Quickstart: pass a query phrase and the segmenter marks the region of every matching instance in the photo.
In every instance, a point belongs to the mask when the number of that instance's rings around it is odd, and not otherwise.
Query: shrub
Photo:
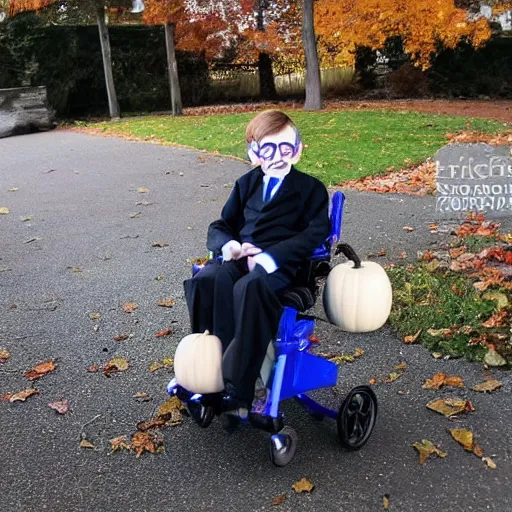
[[[398,69],[390,73],[387,83],[392,96],[399,97],[405,97],[409,98],[416,97],[422,97],[427,95],[429,91],[427,75],[419,69],[414,66],[410,63],[405,63]]]

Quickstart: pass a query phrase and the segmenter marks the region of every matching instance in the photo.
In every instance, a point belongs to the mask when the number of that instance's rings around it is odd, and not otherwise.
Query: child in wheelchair
[[[274,110],[259,113],[248,125],[245,133],[249,157],[255,167],[237,180],[219,218],[209,226],[206,245],[213,257],[194,277],[185,281],[184,286],[192,332],[199,333],[208,330],[221,340],[223,349],[222,372],[225,388],[222,398],[223,410],[251,409],[257,380],[271,340],[275,338],[283,310],[279,297],[292,286],[316,249],[326,240],[331,230],[329,218],[329,197],[325,186],[317,179],[294,168],[300,159],[303,147],[297,127],[285,113]],[[254,409],[256,414],[262,411],[261,406]]]

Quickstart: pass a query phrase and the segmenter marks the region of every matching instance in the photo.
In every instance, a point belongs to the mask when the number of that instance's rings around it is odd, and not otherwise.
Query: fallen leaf
[[[114,338],[115,341],[122,341],[126,340],[130,338],[130,335],[126,334],[119,334],[121,335],[116,335]]]
[[[48,406],[58,412],[58,413],[63,415],[63,414],[67,413],[69,408],[69,404],[68,400],[64,399],[62,400],[53,402],[48,404]]]
[[[23,222],[27,222],[31,220],[32,220],[33,217],[29,216],[23,216],[25,217],[21,217],[21,221]]]
[[[356,348],[353,354],[319,353],[317,354],[321,357],[328,359],[328,360],[337,364],[344,362],[353,362],[357,358],[363,356],[366,352],[361,348]]]
[[[407,365],[405,361],[395,366],[396,371],[397,370],[405,370],[407,367]]]
[[[141,215],[142,212],[133,212],[129,214],[129,218],[135,218],[140,215]]]
[[[175,395],[167,400],[158,408],[157,413],[158,416],[164,416],[169,414],[175,411],[180,411],[185,409],[184,405]]]
[[[164,418],[156,417],[148,420],[139,422],[136,424],[136,428],[141,432],[145,432],[152,429],[158,428],[164,426],[165,422]]]
[[[272,501],[272,505],[275,506],[282,504],[287,498],[287,494],[283,494],[277,497]]]
[[[101,318],[101,313],[95,312],[91,312],[93,313],[89,313],[89,318],[92,320],[97,320]]]
[[[83,270],[79,267],[75,266],[71,267],[67,267],[70,268],[73,273],[81,273],[82,271]]]
[[[408,232],[410,232],[414,231],[414,228],[409,226],[404,226],[402,229]]]
[[[132,436],[130,448],[136,452],[137,459],[141,455],[146,451],[154,454],[163,452],[163,437],[157,433],[153,432],[142,432],[138,431]]]
[[[464,384],[462,378],[457,376],[448,376],[444,373],[438,373],[431,378],[433,379],[427,379],[422,387],[425,389],[439,389],[444,386],[459,387],[464,387]]]
[[[485,300],[489,300],[496,301],[498,309],[500,310],[508,306],[509,302],[507,297],[504,293],[500,292],[487,292],[481,297]]]
[[[373,385],[377,383],[377,379],[373,378],[369,380],[369,384],[372,385]]]
[[[138,307],[137,304],[133,303],[124,303],[123,306],[123,311],[127,313],[131,313],[135,311],[137,308]]]
[[[457,247],[450,249],[449,254],[452,259],[456,259],[467,251],[466,247],[462,246],[458,247]]]
[[[31,370],[24,373],[24,376],[30,380],[35,380],[55,370],[56,366],[53,361],[54,360],[50,360],[43,363],[38,364]]]
[[[316,344],[320,343],[320,342],[319,338],[315,335],[310,335],[308,339],[311,343],[315,343]]]
[[[95,446],[91,443],[88,441],[84,439],[82,439],[80,443],[80,447],[83,448],[91,449],[95,449]]]
[[[148,193],[149,191],[149,189],[147,188],[139,187],[138,189],[137,187],[137,192],[140,193]]]
[[[171,308],[173,307],[175,303],[174,299],[170,298],[171,299],[163,299],[159,301],[158,301],[157,305],[162,307]]]
[[[472,432],[465,429],[449,429],[452,436],[457,442],[463,446],[466,451],[473,451],[474,445],[474,438]]]
[[[155,337],[162,337],[167,336],[172,334],[172,330],[168,329],[159,332],[155,334]]]
[[[357,358],[363,356],[365,353],[364,349],[357,347],[354,352],[354,357]]]
[[[399,256],[399,259],[405,259],[407,258],[407,254],[404,250],[404,252],[401,252]]]
[[[503,326],[505,322],[506,317],[508,316],[508,312],[506,311],[502,311],[493,315],[486,321],[482,323],[482,327],[489,328],[494,328]]]
[[[9,214],[9,208],[7,207],[0,207],[0,214],[5,214],[3,215]]]
[[[483,450],[479,445],[475,444],[473,446],[473,450],[472,450],[474,454],[478,457],[482,458],[484,454],[483,451]]]
[[[389,498],[389,494],[388,496],[387,494],[383,496],[383,506],[384,510],[389,510],[390,501]]]
[[[110,440],[109,440],[111,447],[111,452],[109,453],[114,453],[118,451],[120,451],[124,449],[129,450],[131,450],[131,446],[128,444],[126,435],[122,435],[117,437]]]
[[[427,403],[427,408],[444,415],[444,416],[449,417],[466,412],[471,412],[476,411],[472,404],[469,400],[464,400],[456,398],[448,398],[446,399],[437,399]]]
[[[415,342],[421,333],[422,329],[419,329],[415,334],[406,336],[404,338],[404,343],[411,344]]]
[[[0,364],[2,364],[6,362],[9,359],[10,355],[8,351],[4,348],[0,347]]]
[[[445,458],[447,455],[447,453],[440,450],[429,440],[423,440],[420,442],[416,442],[412,445],[419,453],[420,460],[420,464],[424,464],[424,463],[429,456],[434,454],[440,456],[438,457]]]
[[[137,401],[142,402],[146,402],[152,400],[152,399],[148,393],[142,392],[138,392],[132,397],[135,398]]]
[[[152,247],[157,247],[161,248],[169,246],[169,244],[165,242],[153,242],[152,245]]]
[[[164,367],[164,366],[162,363],[158,362],[152,362],[150,366],[149,371],[153,373],[154,372]]]
[[[377,253],[376,254],[372,253],[368,254],[368,258],[375,257],[383,257],[387,255],[387,250],[383,249],[382,249]]]
[[[107,362],[104,368],[104,374],[108,377],[113,373],[121,372],[126,371],[129,367],[129,362],[125,358],[121,357],[117,357]]]
[[[296,482],[292,485],[292,489],[297,493],[307,492],[311,492],[314,488],[314,485],[305,478],[302,478],[302,479]]]
[[[439,352],[433,352],[432,355],[435,359],[441,359],[443,356],[443,354]]]
[[[19,190],[19,188],[17,187],[12,187],[8,189],[8,192],[15,192]]]
[[[155,280],[160,281],[165,279],[165,276],[163,275],[159,275],[155,277]]]
[[[395,381],[401,377],[402,375],[402,373],[398,372],[391,372],[388,376],[383,382],[386,383],[391,383]]]
[[[494,379],[490,379],[483,382],[472,387],[471,389],[478,392],[492,392],[502,387],[502,383]]]
[[[96,364],[92,365],[87,368],[87,372],[94,373],[94,372],[98,372],[100,369],[101,368],[97,365]]]
[[[487,465],[490,469],[496,469],[497,466],[496,465],[493,460],[489,457],[483,457],[482,459]]]
[[[427,332],[430,336],[437,337],[437,336],[450,337],[453,333],[452,329],[448,328],[443,328],[439,329],[428,329]]]
[[[23,402],[29,397],[40,393],[38,389],[27,389],[25,390],[20,392],[14,393],[8,393],[7,395],[3,395],[2,399],[7,400],[12,403],[18,401],[23,401]]]

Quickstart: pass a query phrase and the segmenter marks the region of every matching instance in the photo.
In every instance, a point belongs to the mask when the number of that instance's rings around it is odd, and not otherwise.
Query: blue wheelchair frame
[[[301,314],[296,308],[285,306],[274,342],[276,360],[268,382],[264,382],[270,392],[265,408],[261,416],[269,421],[260,424],[252,422],[250,414],[239,417],[241,423],[250,423],[272,433],[272,440],[271,458],[275,465],[282,466],[288,463],[293,456],[295,448],[288,454],[278,455],[283,446],[283,439],[292,437],[293,445],[297,444],[294,430],[283,426],[282,415],[279,410],[279,402],[294,397],[314,418],[328,417],[337,420],[339,436],[345,420],[343,416],[351,406],[353,397],[363,397],[368,405],[361,406],[371,417],[371,421],[363,418],[366,431],[363,440],[354,444],[347,440],[340,439],[343,445],[350,449],[357,449],[365,443],[373,428],[377,407],[375,395],[367,386],[361,386],[352,390],[338,412],[321,405],[307,395],[308,391],[335,386],[337,382],[338,368],[336,364],[308,351],[312,343],[310,339],[315,326],[314,318]],[[342,192],[338,191],[333,194],[330,213],[331,232],[324,244],[316,250],[310,259],[312,265],[329,264],[333,246],[340,240],[345,197]],[[210,401],[211,396],[191,393],[180,387],[176,380],[172,378],[167,387],[168,394],[180,397],[186,403],[194,403],[201,406]],[[193,274],[199,271],[202,266],[194,265]]]

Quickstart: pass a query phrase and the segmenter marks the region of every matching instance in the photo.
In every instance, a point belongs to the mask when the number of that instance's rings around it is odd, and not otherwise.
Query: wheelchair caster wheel
[[[359,386],[352,389],[345,398],[341,405],[338,413],[337,422],[338,435],[341,445],[346,449],[352,451],[360,449],[368,440],[373,430],[376,421],[377,413],[377,399],[372,389],[367,386]]]
[[[231,434],[232,433],[237,429],[240,424],[240,418],[232,414],[223,414],[221,418],[221,424],[223,429],[227,432]]]
[[[298,439],[296,431],[290,427],[286,426],[276,434],[272,435],[270,442],[270,459],[273,464],[278,467],[283,467],[290,463],[294,456],[296,451]]]
[[[189,402],[185,402],[186,409],[190,416],[200,427],[205,428],[209,426],[213,420],[215,415],[215,408],[211,405],[205,405],[199,402],[187,401]]]

